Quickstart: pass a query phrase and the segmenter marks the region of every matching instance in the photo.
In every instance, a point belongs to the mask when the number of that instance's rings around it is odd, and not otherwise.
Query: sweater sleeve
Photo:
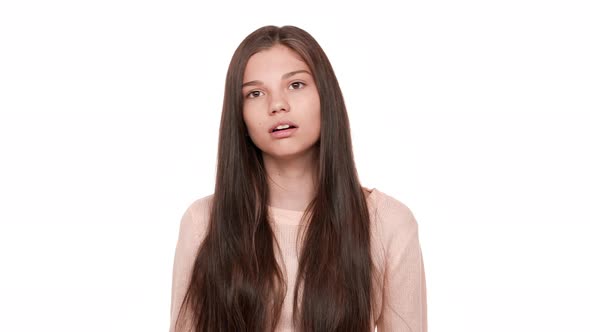
[[[384,234],[385,264],[382,295],[383,301],[381,314],[377,321],[377,332],[427,332],[427,317],[426,284],[423,260],[418,233],[418,225],[411,211],[399,201],[390,200],[389,207],[385,207],[381,217]]]
[[[172,275],[171,306],[170,311],[170,332],[181,332],[188,331],[188,327],[190,323],[190,317],[184,315],[180,315],[180,310],[192,276],[192,272],[194,261],[197,255],[198,249],[205,235],[207,226],[206,222],[208,219],[206,212],[207,203],[206,199],[201,199],[194,202],[186,211],[181,219],[178,238],[175,251]],[[181,320],[177,330],[176,327],[177,320]]]

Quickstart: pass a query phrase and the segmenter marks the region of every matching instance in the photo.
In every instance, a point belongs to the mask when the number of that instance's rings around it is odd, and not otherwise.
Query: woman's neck
[[[267,180],[269,187],[269,205],[273,207],[290,210],[304,211],[313,198],[316,192],[315,165],[315,160],[311,154],[310,156],[288,160],[281,160],[269,157],[264,158],[265,167],[267,175]]]

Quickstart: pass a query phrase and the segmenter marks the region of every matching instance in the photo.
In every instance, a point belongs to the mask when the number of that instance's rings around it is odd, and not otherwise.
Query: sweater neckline
[[[302,224],[302,219],[304,211],[284,209],[267,205],[271,216],[271,221],[278,224],[297,225]],[[375,195],[379,191],[375,188],[370,189],[362,187],[370,192],[367,198],[367,203],[370,211],[375,199]]]

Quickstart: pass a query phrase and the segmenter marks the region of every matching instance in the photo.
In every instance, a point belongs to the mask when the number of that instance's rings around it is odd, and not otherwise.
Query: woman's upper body
[[[374,290],[372,321],[378,331],[411,332],[427,332],[426,286],[424,268],[418,233],[418,225],[411,210],[398,200],[376,189],[368,190],[364,188],[370,216],[371,253],[374,264],[373,286]],[[213,194],[197,200],[191,204],[182,217],[174,261],[173,275],[170,331],[181,332],[174,329],[182,302],[190,280],[194,260],[201,242],[205,236],[209,222],[210,204]],[[294,331],[290,304],[293,302],[293,288],[298,265],[298,250],[297,235],[303,224],[303,211],[290,210],[269,206],[269,215],[278,246],[276,253],[287,282],[287,291],[277,331]]]
[[[398,201],[376,190],[369,191],[361,186],[354,161],[349,121],[342,93],[327,56],[314,38],[304,30],[291,26],[267,26],[256,30],[246,37],[235,51],[228,68],[220,126],[215,190],[213,194],[195,201],[187,210],[182,219],[174,263],[171,320],[171,330],[184,331],[363,331],[377,327],[382,331],[426,331],[426,296],[423,267],[416,221],[408,208]]]

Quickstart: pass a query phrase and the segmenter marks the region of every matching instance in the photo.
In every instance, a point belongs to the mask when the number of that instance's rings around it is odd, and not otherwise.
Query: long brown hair
[[[191,331],[274,331],[278,323],[286,291],[285,281],[275,257],[275,238],[270,224],[268,207],[269,191],[261,152],[248,137],[243,115],[242,83],[246,65],[251,55],[279,44],[285,45],[297,53],[310,67],[320,96],[321,118],[321,134],[317,144],[316,193],[304,213],[307,222],[295,288],[295,298],[292,304],[295,327],[301,331],[369,331],[371,326],[372,280],[373,264],[371,259],[369,217],[366,200],[358,178],[353,156],[349,122],[343,97],[333,69],[325,53],[313,37],[302,29],[292,26],[265,26],[248,35],[237,48],[231,60],[227,74],[219,135],[216,183],[212,202],[209,228],[196,257],[189,286],[182,305],[181,315],[187,315]]]

